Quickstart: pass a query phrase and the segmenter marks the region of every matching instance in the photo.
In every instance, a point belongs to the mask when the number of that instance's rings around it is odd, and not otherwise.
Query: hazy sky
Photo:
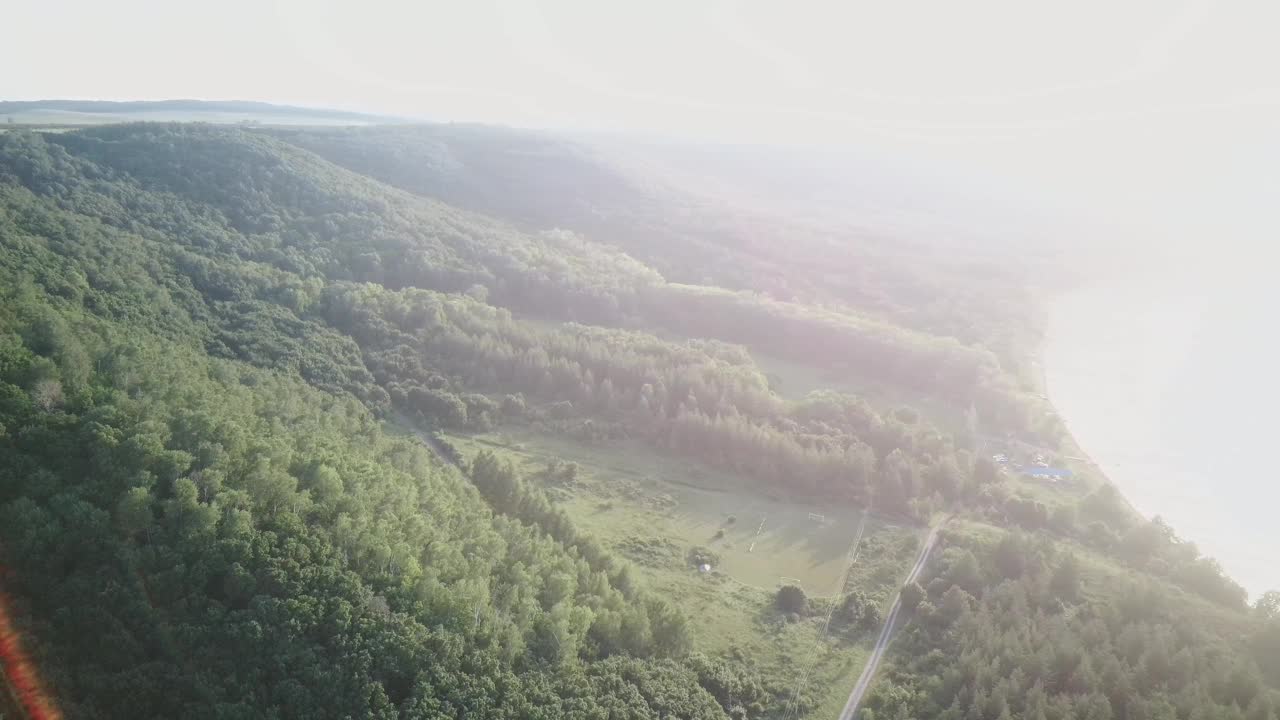
[[[1275,0],[874,1],[588,0],[347,0],[9,0],[0,16],[0,99],[78,98],[95,99],[248,99],[381,112],[441,120],[493,122],[522,126],[639,132],[721,141],[850,146],[904,163],[933,188],[956,188],[952,206],[974,207],[990,221],[1036,203],[1081,218],[1094,236],[1085,242],[1164,248],[1172,237],[1203,250],[1228,274],[1263,268],[1244,253],[1280,237],[1280,3]],[[1064,234],[1075,242],[1083,234],[1073,226]]]
[[[1,57],[0,98],[164,98],[253,99],[530,126],[642,131],[737,141],[843,143],[927,158],[941,167],[972,168],[1041,190],[1063,204],[1181,229],[1234,227],[1232,235],[1256,231],[1267,204],[1280,190],[1276,128],[1280,126],[1280,3],[1149,0],[894,2],[731,2],[727,0],[486,0],[432,1],[224,0],[198,3],[169,0],[20,0],[6,4]]]

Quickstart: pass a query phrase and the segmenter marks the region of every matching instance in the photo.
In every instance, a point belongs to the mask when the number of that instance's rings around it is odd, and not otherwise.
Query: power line
[[[790,720],[796,711],[799,697],[816,661],[817,654],[827,635],[832,618],[841,598],[860,550],[860,543],[864,533],[869,513],[869,508],[864,510],[857,532],[846,555],[847,562],[831,600],[831,604],[820,633],[794,689],[784,714],[784,720]]]

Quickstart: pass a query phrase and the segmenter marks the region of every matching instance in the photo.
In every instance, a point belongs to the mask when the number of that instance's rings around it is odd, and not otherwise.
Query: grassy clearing
[[[864,398],[868,404],[882,414],[901,407],[909,407],[915,409],[945,432],[961,432],[964,427],[964,408],[953,406],[941,400],[920,394],[873,377],[865,376],[850,368],[822,368],[773,357],[751,349],[751,354],[757,365],[768,375],[777,380],[776,392],[790,400],[798,400],[815,390],[835,390]]]
[[[841,707],[865,661],[877,630],[859,631],[837,619],[824,637],[823,628],[833,594],[860,589],[886,606],[914,557],[919,531],[870,516],[867,521],[858,558],[843,589],[847,559],[862,516],[861,508],[806,504],[744,486],[742,480],[674,458],[663,457],[638,444],[585,445],[564,438],[521,429],[481,435],[452,435],[448,437],[467,458],[481,450],[496,452],[530,475],[555,459],[579,464],[575,482],[546,488],[581,528],[599,539],[617,555],[631,561],[647,586],[678,603],[689,618],[698,649],[729,656],[751,665],[778,687],[794,688],[804,677],[804,696],[819,708],[811,717],[832,716]],[[783,577],[796,580],[811,598],[811,612],[805,617],[786,617],[775,608],[774,597]],[[701,573],[690,557],[695,548],[709,556],[712,572]]]
[[[623,554],[640,564],[650,564],[647,553],[665,556],[671,548],[683,548],[674,559],[683,564],[689,547],[706,547],[717,557],[714,569],[740,583],[768,590],[776,590],[782,577],[795,579],[810,596],[830,596],[836,592],[863,512],[859,507],[804,503],[742,490],[728,476],[673,459],[639,455],[644,450],[611,445],[604,451],[561,439],[525,434],[451,437],[466,456],[482,448],[505,454],[527,473],[537,471],[554,458],[579,462],[585,476],[570,492],[560,487],[555,494],[579,525],[618,546]],[[869,529],[880,527],[879,521],[871,520]]]
[[[964,413],[967,408],[954,406],[943,400],[925,395],[906,387],[900,386],[851,367],[822,367],[780,358],[762,351],[757,347],[744,344],[757,367],[769,377],[776,393],[788,400],[799,400],[812,391],[832,390],[862,397],[878,412],[885,414],[902,407],[914,408],[941,430],[954,433],[963,431],[965,426]],[[657,327],[644,327],[644,331],[671,342],[684,342],[692,338]]]

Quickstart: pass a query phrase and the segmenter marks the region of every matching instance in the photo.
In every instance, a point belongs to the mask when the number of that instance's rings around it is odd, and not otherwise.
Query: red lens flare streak
[[[11,620],[10,605],[4,593],[0,589],[0,664],[6,687],[3,691],[10,695],[27,720],[61,720],[62,716],[54,704],[45,694],[34,665],[30,661],[23,650],[20,637]],[[0,565],[0,584],[7,571]]]

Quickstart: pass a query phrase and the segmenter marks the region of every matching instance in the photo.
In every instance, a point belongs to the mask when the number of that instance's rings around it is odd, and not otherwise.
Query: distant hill
[[[1025,354],[1013,350],[1013,338],[1030,332],[1029,302],[1007,302],[1025,275],[1024,256],[955,246],[943,254],[937,241],[873,221],[874,231],[845,222],[822,222],[802,212],[790,212],[746,193],[720,193],[709,187],[715,180],[741,174],[722,167],[697,169],[697,160],[672,161],[673,151],[647,153],[640,146],[607,145],[562,134],[481,125],[419,124],[388,127],[276,129],[266,132],[353,171],[413,193],[511,222],[527,230],[568,229],[622,249],[672,281],[762,293],[776,300],[856,308],[859,313],[994,349],[1012,370]],[[943,286],[949,302],[935,302]],[[859,194],[849,191],[851,205]]]
[[[154,119],[163,121],[202,120],[213,122],[253,122],[288,124],[377,124],[403,121],[396,118],[365,113],[322,108],[312,108],[252,101],[212,101],[188,99],[149,101],[111,101],[51,99],[28,101],[0,101],[0,115],[22,124],[93,124]]]

